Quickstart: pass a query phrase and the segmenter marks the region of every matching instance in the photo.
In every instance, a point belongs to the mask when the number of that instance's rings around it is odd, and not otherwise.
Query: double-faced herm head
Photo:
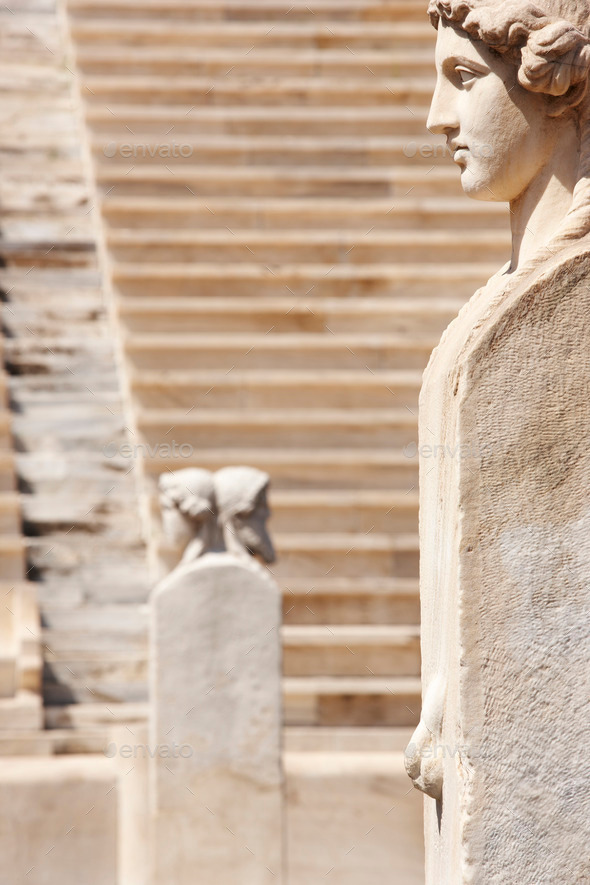
[[[182,559],[183,563],[194,560],[205,553],[214,545],[216,526],[215,494],[213,476],[209,471],[197,468],[187,468],[182,470],[162,474],[159,479],[159,495],[164,533],[171,542],[178,546],[185,545],[185,550]]]
[[[590,42],[588,34],[590,7],[587,0],[538,0],[538,4],[517,0],[430,0],[429,15],[438,31],[436,53],[437,82],[427,125],[432,133],[445,135],[455,163],[460,167],[463,190],[474,199],[512,203],[549,169],[566,184],[573,175],[574,184],[585,172],[584,167],[590,164],[590,129],[587,92],[590,67]]]
[[[266,473],[251,467],[225,467],[216,473],[214,479],[219,522],[227,550],[239,555],[258,556],[266,563],[272,563],[275,558],[275,552],[266,524],[270,514],[267,496],[270,479]]]

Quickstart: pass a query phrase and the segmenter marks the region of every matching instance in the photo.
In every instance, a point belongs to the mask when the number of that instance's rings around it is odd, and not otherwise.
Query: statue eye
[[[477,76],[475,72],[467,68],[463,67],[457,67],[456,71],[463,85],[473,82]]]

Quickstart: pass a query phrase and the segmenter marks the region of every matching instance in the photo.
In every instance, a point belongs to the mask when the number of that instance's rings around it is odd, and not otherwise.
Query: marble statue
[[[188,468],[163,474],[159,478],[159,499],[164,533],[171,541],[185,547],[180,565],[185,565],[197,559],[216,546],[217,532],[214,484],[211,472],[200,468]]]
[[[590,761],[586,749],[590,712],[590,257],[590,6],[586,0],[432,0],[428,12],[437,31],[436,60],[437,81],[427,128],[445,136],[468,197],[509,203],[513,251],[505,266],[471,298],[445,332],[425,371],[420,399],[420,439],[444,452],[459,452],[461,443],[471,443],[470,458],[441,457],[420,467],[420,522],[423,671],[423,714],[406,754],[406,768],[416,787],[425,793],[426,885],[540,885],[570,885],[590,881]]]
[[[150,747],[159,749],[148,759],[152,885],[194,885],[196,870],[200,881],[231,885],[238,882],[259,885],[281,882],[283,861],[281,735],[282,731],[281,638],[282,600],[280,590],[262,563],[274,560],[274,550],[266,524],[270,513],[267,501],[269,475],[249,467],[229,467],[212,474],[206,470],[188,469],[166,474],[159,480],[163,524],[170,538],[187,545],[181,561],[153,591],[150,609]]]
[[[274,548],[266,526],[270,513],[267,501],[267,495],[270,479],[266,473],[251,467],[225,467],[216,473],[214,479],[216,499],[219,514],[218,519],[226,549],[238,555],[257,555],[266,563],[272,563],[275,558]]]
[[[215,474],[200,468],[189,468],[160,475],[159,483],[159,500],[162,516],[162,530],[170,541],[185,548],[179,564],[184,566],[211,552],[227,551],[241,557],[256,556],[269,565],[275,558],[274,547],[266,525],[270,515],[267,497],[270,479],[267,473],[244,465],[219,469]]]

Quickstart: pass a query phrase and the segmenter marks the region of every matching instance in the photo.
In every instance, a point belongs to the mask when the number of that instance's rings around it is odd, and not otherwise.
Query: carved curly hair
[[[572,207],[557,238],[558,244],[576,239],[590,232],[590,105],[588,88],[590,80],[590,38],[588,34],[590,19],[590,8],[584,0],[547,0],[546,5],[556,9],[556,14],[547,13],[527,0],[502,0],[498,4],[487,0],[431,0],[428,12],[434,27],[438,28],[441,19],[466,32],[472,39],[481,41],[518,67],[518,81],[526,90],[555,97],[566,96],[569,108],[576,109],[580,128],[581,156],[579,180],[575,190]],[[561,17],[561,12],[572,13],[579,26]]]

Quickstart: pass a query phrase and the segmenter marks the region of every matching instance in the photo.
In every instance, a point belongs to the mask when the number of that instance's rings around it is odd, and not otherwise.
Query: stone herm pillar
[[[466,193],[477,198],[510,203],[513,253],[508,264],[474,295],[445,333],[426,370],[420,401],[420,442],[438,454],[420,469],[420,536],[424,704],[421,721],[406,752],[406,765],[416,787],[426,793],[426,885],[579,885],[590,881],[590,758],[586,749],[590,712],[590,272],[590,8],[585,0],[539,0],[535,5],[519,0],[433,0],[429,12],[437,29],[437,87],[428,122],[430,131],[446,135]]]
[[[204,534],[202,521],[198,533],[219,539],[217,550],[200,545],[195,559],[187,558],[155,589],[152,601],[151,634],[150,791],[154,885],[236,885],[268,885],[281,882],[283,841],[283,780],[281,766],[281,594],[267,570],[252,558],[252,554],[273,550],[265,528],[267,475],[241,467],[236,480],[250,479],[246,497],[234,515],[225,514],[225,531],[235,532],[234,553],[222,546],[223,526],[216,532],[219,516],[215,484],[208,505],[212,524]],[[239,548],[239,537],[247,539],[248,547]],[[222,490],[226,491],[228,478],[224,472]],[[195,494],[195,483],[191,483],[189,497]]]

